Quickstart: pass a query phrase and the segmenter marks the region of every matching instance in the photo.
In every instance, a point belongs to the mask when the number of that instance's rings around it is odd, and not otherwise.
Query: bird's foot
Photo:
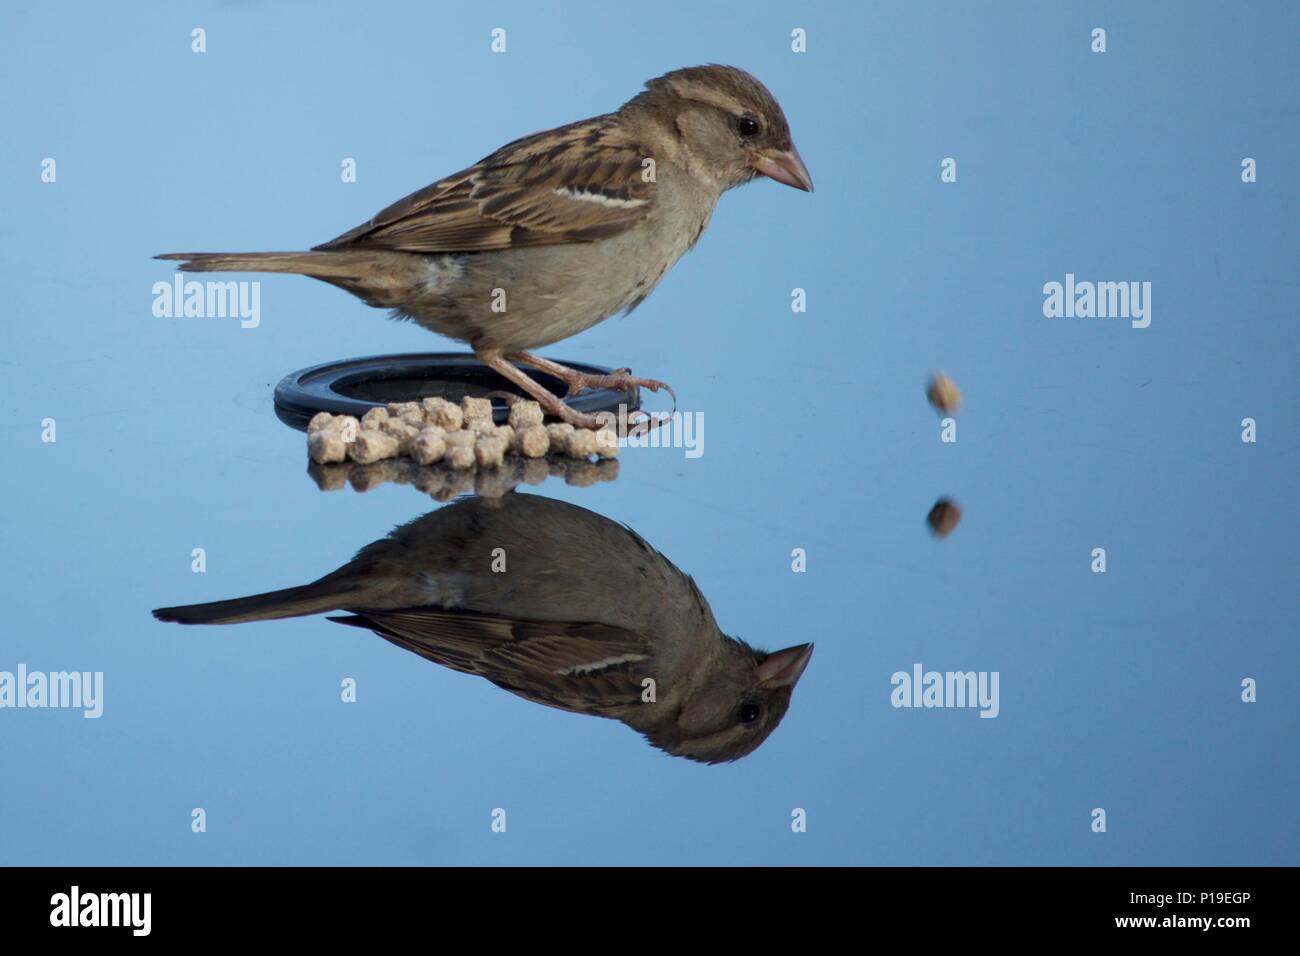
[[[571,397],[586,390],[607,388],[625,390],[633,388],[646,388],[653,392],[666,391],[676,400],[675,393],[671,387],[658,380],[633,377],[629,368],[623,368],[611,373],[584,373],[548,359],[526,352],[519,352],[510,357],[515,360],[551,375],[565,383],[568,388],[567,395]]]
[[[479,353],[479,359],[503,377],[516,385],[540,405],[544,413],[572,425],[576,428],[596,429],[605,425],[605,420],[595,415],[580,412],[567,405],[564,401],[513,364],[501,357],[499,353]]]
[[[628,390],[635,388],[645,388],[653,392],[666,391],[676,400],[675,392],[666,383],[653,379],[634,377],[630,368],[623,368],[607,374],[587,373],[570,370],[569,375],[561,377],[568,386],[568,395],[573,396],[587,390],[605,389]]]

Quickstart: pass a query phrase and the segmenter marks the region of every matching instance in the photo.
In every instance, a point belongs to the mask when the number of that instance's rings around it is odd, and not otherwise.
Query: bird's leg
[[[608,374],[584,373],[528,352],[518,352],[511,355],[511,359],[530,366],[553,376],[566,383],[570,397],[586,389],[608,388],[622,390],[644,387],[653,392],[665,390],[676,400],[675,393],[671,387],[658,380],[633,377],[630,369],[624,368]]]
[[[579,412],[567,405],[554,394],[503,357],[500,352],[476,352],[478,358],[487,366],[534,398],[541,406],[544,412],[576,427],[592,429],[599,428],[603,422],[595,416]]]

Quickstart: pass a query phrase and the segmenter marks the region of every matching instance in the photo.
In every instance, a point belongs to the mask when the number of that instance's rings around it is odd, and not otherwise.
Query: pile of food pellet
[[[372,408],[360,418],[319,412],[308,423],[308,451],[311,461],[323,465],[348,461],[364,465],[404,456],[423,466],[442,462],[456,470],[501,468],[508,454],[527,459],[541,459],[554,452],[579,460],[615,458],[619,449],[617,432],[610,426],[598,430],[578,429],[567,423],[544,424],[543,410],[536,401],[515,400],[510,407],[507,425],[494,424],[491,399],[466,397],[458,404],[436,397]]]

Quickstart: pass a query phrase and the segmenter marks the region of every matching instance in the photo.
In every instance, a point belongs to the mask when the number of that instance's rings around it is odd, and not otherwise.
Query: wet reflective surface
[[[417,5],[376,19],[247,3],[208,12],[209,54],[189,52],[189,23],[162,6],[88,11],[50,31],[47,10],[9,11],[0,42],[4,88],[43,90],[5,101],[7,227],[0,240],[8,306],[0,371],[3,425],[0,670],[103,672],[102,717],[71,708],[0,708],[0,860],[22,863],[1296,863],[1299,722],[1289,689],[1298,667],[1294,483],[1297,465],[1294,183],[1280,168],[1297,144],[1290,26],[1241,22],[1241,44],[1157,10],[1130,12],[1126,29],[1147,59],[1097,58],[1035,5],[1006,12],[806,11],[812,52],[788,53],[789,13],[759,8],[735,17],[694,7],[625,48],[622,10],[581,5],[562,23],[528,6],[511,7],[512,53],[491,59],[478,26],[452,27]],[[410,652],[449,655],[423,621],[388,627],[410,650],[316,616],[182,629],[149,611],[299,586],[350,562],[357,548],[475,488],[382,474],[308,474],[302,435],[275,419],[271,390],[288,371],[350,356],[446,350],[450,344],[305,278],[261,276],[261,321],[153,315],[154,287],[173,273],[149,256],[174,248],[303,248],[520,134],[612,108],[663,69],[715,59],[748,67],[780,97],[818,192],[755,183],[724,197],[706,235],[637,311],[555,346],[554,353],[671,382],[699,445],[626,449],[609,475],[568,481],[568,468],[508,493],[580,506],[600,529],[627,525],[696,582],[725,633],[767,650],[817,644],[779,727],[744,759],[711,766],[645,746],[621,723],[533,702]],[[524,620],[624,627],[636,616],[682,614],[684,598],[611,580],[609,550],[572,543],[557,560],[536,549],[525,558],[582,581]],[[1066,278],[1152,281],[1152,324],[1043,317],[1043,287]],[[998,675],[998,707],[953,706],[947,674]],[[925,392],[938,368],[961,387],[952,443]],[[1251,78],[1251,97],[1199,67],[1226,57]],[[960,523],[939,539],[926,518],[942,497],[960,505]],[[1244,185],[1238,163],[1252,154],[1277,173]],[[958,182],[939,181],[941,159],[957,157]],[[57,159],[57,182],[40,181],[41,158]],[[357,182],[340,182],[342,158],[357,159]],[[293,109],[259,91],[293,87]],[[1107,833],[1091,832],[1094,808],[1107,811]]]

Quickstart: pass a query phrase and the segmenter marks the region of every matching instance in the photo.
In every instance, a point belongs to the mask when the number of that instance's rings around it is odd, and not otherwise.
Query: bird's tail
[[[354,277],[358,275],[359,256],[364,258],[364,253],[319,251],[292,252],[220,253],[169,253],[156,256],[159,260],[181,260],[179,271],[190,272],[244,271],[301,274],[324,279]]]
[[[332,581],[327,577],[311,584],[245,597],[209,603],[155,609],[152,613],[157,620],[187,624],[228,624],[302,616],[341,609],[359,592],[345,581]]]

